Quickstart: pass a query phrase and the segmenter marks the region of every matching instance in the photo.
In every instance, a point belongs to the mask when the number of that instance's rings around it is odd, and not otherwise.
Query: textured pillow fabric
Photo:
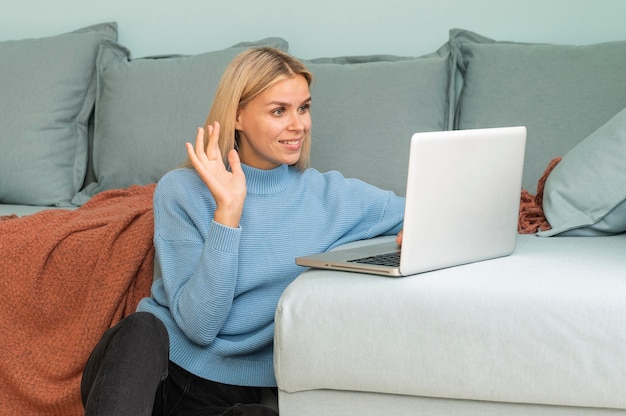
[[[384,189],[390,189],[403,196],[405,192],[410,137],[414,132],[444,130],[448,128],[449,112],[449,48],[445,45],[435,53],[417,58],[406,58],[382,55],[372,56],[326,58],[304,61],[316,78],[311,88],[312,100],[312,137],[311,160],[312,167],[322,171],[339,170],[347,177],[356,177]]]
[[[549,175],[545,185],[543,204],[544,213],[552,229],[537,234],[543,236],[561,235],[592,236],[622,233],[626,231],[626,109],[624,109],[603,126],[581,142],[564,156],[561,161]]]
[[[185,142],[195,140],[197,126],[203,126],[223,71],[234,57],[247,48],[258,46],[272,46],[286,51],[288,43],[281,38],[269,38],[254,42],[244,42],[223,50],[188,56],[177,56],[131,59],[130,51],[115,42],[106,42],[102,45],[97,62],[98,78],[93,151],[93,167],[96,181],[88,185],[72,202],[80,206],[99,191],[157,182],[164,173],[180,165],[186,158]]]
[[[459,129],[521,125],[527,126],[528,136],[523,184],[526,189],[533,191],[546,166],[554,157],[561,156],[623,109],[626,105],[626,42],[614,42],[581,46],[500,42],[463,30],[451,30],[450,41],[456,63],[463,81],[456,114],[455,127]]]
[[[45,206],[49,205],[66,206],[82,186],[87,167],[88,151],[87,124],[95,101],[95,64],[99,46],[103,39],[117,39],[117,27],[115,23],[104,23],[53,37],[0,42],[0,203]]]

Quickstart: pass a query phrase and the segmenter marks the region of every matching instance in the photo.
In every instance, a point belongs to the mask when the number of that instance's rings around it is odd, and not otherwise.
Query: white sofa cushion
[[[277,308],[275,342],[275,368],[279,389],[290,393],[307,390],[326,389],[389,393],[430,397],[576,406],[626,408],[626,358],[625,303],[626,283],[626,234],[610,237],[545,239],[530,235],[519,236],[516,250],[512,256],[396,279],[351,273],[314,270],[306,271],[287,288]]]

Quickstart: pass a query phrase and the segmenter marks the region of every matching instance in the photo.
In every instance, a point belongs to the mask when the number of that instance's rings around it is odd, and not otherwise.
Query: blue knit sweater
[[[294,264],[295,257],[325,251],[344,243],[399,232],[403,221],[404,199],[358,180],[348,179],[336,172],[322,174],[312,168],[301,172],[285,165],[272,170],[259,170],[243,165],[247,187],[247,194],[239,228],[225,227],[213,221],[215,202],[206,186],[193,169],[179,169],[166,174],[159,182],[154,195],[155,235],[154,240],[162,277],[154,282],[151,297],[141,300],[138,310],[152,312],[166,324],[170,338],[170,359],[181,367],[203,378],[227,384],[250,386],[276,386],[273,365],[274,313],[283,290],[305,269]]]

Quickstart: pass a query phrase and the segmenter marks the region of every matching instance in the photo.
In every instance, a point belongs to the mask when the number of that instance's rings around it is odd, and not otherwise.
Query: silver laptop
[[[515,250],[526,139],[526,127],[512,127],[416,133],[411,138],[402,245],[400,249],[393,241],[334,251],[296,258],[296,263],[302,266],[394,276],[405,276],[509,255]]]

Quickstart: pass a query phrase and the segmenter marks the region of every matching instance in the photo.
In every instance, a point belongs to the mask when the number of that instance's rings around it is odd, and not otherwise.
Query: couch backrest
[[[528,126],[528,142],[523,186],[534,192],[537,181],[552,158],[561,156],[626,107],[626,73],[622,69],[626,60],[626,41],[582,46],[531,44],[496,41],[465,30],[451,30],[449,42],[431,54],[419,57],[402,57],[385,55],[315,59],[304,61],[316,77],[311,89],[313,99],[312,166],[322,171],[335,169],[400,194],[404,192],[410,135],[418,131],[522,125]],[[95,100],[92,142],[80,133],[72,150],[81,154],[73,156],[66,182],[76,195],[64,193],[55,200],[39,200],[35,189],[28,201],[6,198],[0,202],[17,204],[52,205],[82,204],[95,194],[104,190],[154,182],[185,159],[184,143],[194,139],[196,127],[203,123],[223,69],[236,54],[248,47],[262,44],[288,49],[287,40],[276,38],[241,43],[227,49],[190,56],[173,56],[133,59],[129,50],[116,43],[110,34],[113,23],[104,26],[105,42],[92,45]],[[49,176],[44,172],[29,176],[38,160],[30,158],[16,165],[15,188],[38,185]],[[50,157],[64,150],[42,133]],[[6,148],[0,154],[0,165],[18,156]],[[10,80],[29,86],[29,72],[23,71],[22,78]],[[0,47],[21,47],[20,42],[13,44],[0,43]],[[34,103],[19,103],[26,108],[37,109]],[[89,158],[93,169],[87,170],[85,161]],[[55,71],[54,62],[49,62],[48,71]],[[60,83],[58,88],[74,88]],[[8,109],[15,103],[2,103]],[[49,58],[63,60],[64,55]]]
[[[551,159],[563,155],[620,111],[626,106],[626,41],[582,46],[535,44],[493,40],[469,31],[455,29],[450,31],[450,41],[432,54],[419,57],[402,57],[385,55],[340,57],[304,60],[316,77],[311,89],[313,121],[311,163],[319,171],[338,170],[348,177],[356,177],[400,194],[404,193],[410,135],[419,131],[524,125],[529,128],[523,186],[532,192]],[[99,97],[100,130],[94,149],[97,187],[92,184],[84,196],[115,186],[156,181],[163,172],[176,166],[184,157],[183,142],[189,140],[207,113],[220,69],[238,48],[228,49],[197,56],[131,60],[130,53],[110,43],[109,48],[118,48],[118,56],[99,60],[100,89],[109,85],[126,91],[127,96]],[[173,62],[182,67],[175,77],[191,81],[177,84],[168,95],[156,98],[152,89],[158,82],[146,82],[147,72],[164,75]],[[147,140],[152,144],[151,155],[145,159],[134,149]],[[213,69],[195,72],[191,62],[202,59]],[[147,139],[140,134],[145,123],[155,123]],[[133,79],[113,75],[134,70],[141,75]],[[128,94],[146,98],[128,103]],[[100,158],[105,147],[109,155],[106,162]],[[287,42],[270,39],[286,49]],[[120,163],[109,164],[116,158]]]

